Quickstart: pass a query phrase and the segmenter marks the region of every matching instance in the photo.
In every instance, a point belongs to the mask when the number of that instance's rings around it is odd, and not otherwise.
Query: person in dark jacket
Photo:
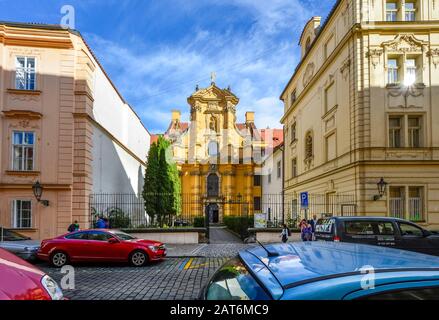
[[[72,233],[73,232],[79,231],[80,229],[80,227],[78,221],[75,220],[74,223],[71,224],[68,228],[68,232]]]

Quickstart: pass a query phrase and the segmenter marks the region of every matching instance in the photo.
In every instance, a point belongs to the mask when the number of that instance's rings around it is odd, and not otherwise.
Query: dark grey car
[[[31,238],[22,235],[14,231],[0,227],[0,247],[16,255],[25,260],[31,261],[37,259],[37,252],[40,246],[40,241],[31,240]]]
[[[399,249],[439,256],[439,234],[422,228],[414,223],[402,219],[386,217],[331,217],[322,219],[317,222],[315,236],[317,240],[346,242],[351,243],[358,243],[378,246],[393,247]]]

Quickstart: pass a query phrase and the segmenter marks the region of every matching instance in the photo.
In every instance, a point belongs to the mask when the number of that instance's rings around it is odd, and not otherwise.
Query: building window
[[[208,145],[208,154],[211,158],[212,157],[218,156],[218,148],[219,150],[218,143],[215,141],[210,141]]]
[[[389,147],[392,148],[400,148],[402,145],[402,122],[403,118],[401,117],[390,117],[389,120]]]
[[[414,2],[407,2],[406,0],[404,8],[405,10],[405,21],[415,21],[416,19],[416,3]]]
[[[254,175],[254,186],[257,187],[261,186],[261,176],[259,175]]]
[[[336,96],[335,83],[333,82],[325,89],[324,96],[325,109],[325,113],[333,108],[336,104]]]
[[[297,139],[297,132],[296,128],[297,128],[296,122],[294,122],[291,126],[291,143],[295,142]]]
[[[387,75],[387,83],[390,84],[395,84],[399,83],[399,63],[398,59],[393,58],[389,58],[391,59],[388,59],[387,68],[388,68]]]
[[[390,216],[393,217],[403,219],[405,218],[405,211],[404,198],[405,188],[403,187],[390,187],[389,192],[390,196],[389,200],[389,204]]]
[[[282,165],[281,161],[278,161],[277,164],[277,179],[280,179],[281,177],[282,172],[282,168],[281,165]]]
[[[32,208],[31,201],[18,200],[14,200],[13,203],[13,228],[21,229],[32,228]]]
[[[18,132],[14,131],[13,134],[13,141],[12,152],[13,156],[12,163],[12,170],[17,171],[32,171],[34,167],[34,150],[35,136],[33,132]]]
[[[16,57],[16,79],[15,83],[16,89],[23,90],[35,90],[36,86],[36,77],[35,58],[29,57]]]
[[[413,148],[417,148],[421,147],[421,117],[408,116],[408,140],[409,146],[407,147]]]
[[[305,159],[309,159],[313,157],[313,137],[311,132],[310,132],[306,135],[305,142]]]
[[[292,178],[298,177],[297,176],[297,159],[292,159]]]
[[[261,197],[254,197],[254,211],[261,211]]]
[[[329,161],[330,161],[336,158],[337,157],[336,150],[336,135],[337,134],[333,133],[326,137],[326,160]]]
[[[387,1],[386,4],[386,21],[388,21],[392,22],[397,21],[398,7],[398,6],[397,2],[389,1]]]
[[[409,58],[411,59],[406,59],[406,66],[404,78],[404,84],[407,85],[411,85],[417,82],[417,70],[416,59]]]
[[[269,169],[268,178],[268,184],[271,184],[272,180],[272,171],[273,170]]]
[[[421,187],[409,187],[409,220],[415,222],[425,221],[424,216],[423,211],[424,213],[423,192],[423,188]]]
[[[291,94],[290,97],[290,105],[293,105],[295,102],[297,98],[296,93],[296,89],[294,89]]]

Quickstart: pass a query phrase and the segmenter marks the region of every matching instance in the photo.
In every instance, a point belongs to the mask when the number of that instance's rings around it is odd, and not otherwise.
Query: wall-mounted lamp
[[[35,197],[37,201],[46,207],[50,206],[49,205],[49,201],[47,200],[41,200],[44,188],[43,187],[38,180],[32,187],[33,192]]]
[[[384,178],[380,178],[382,179],[377,183],[378,191],[379,194],[374,196],[374,201],[378,201],[379,200],[383,197],[386,192],[386,190],[388,183],[384,181]]]

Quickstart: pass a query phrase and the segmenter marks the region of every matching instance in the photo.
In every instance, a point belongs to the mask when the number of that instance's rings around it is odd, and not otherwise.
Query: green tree
[[[158,197],[159,189],[158,191],[159,181],[159,146],[155,141],[150,147],[147,160],[147,165],[145,173],[144,185],[143,190],[143,195],[145,206],[145,210],[150,217],[154,224],[155,216],[159,211],[160,206]]]
[[[158,223],[162,228],[167,218],[170,223],[172,217],[181,214],[181,186],[179,174],[177,166],[173,159],[171,143],[160,135],[157,143],[152,144],[148,157],[147,167],[145,177],[144,195],[145,205],[145,209],[152,219],[156,218]]]

